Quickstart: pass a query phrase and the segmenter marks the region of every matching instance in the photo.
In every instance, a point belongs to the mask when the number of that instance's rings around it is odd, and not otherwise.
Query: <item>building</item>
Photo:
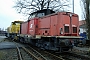
[[[87,28],[86,27],[86,21],[84,20],[83,20],[79,21],[79,23],[80,33],[86,32]]]

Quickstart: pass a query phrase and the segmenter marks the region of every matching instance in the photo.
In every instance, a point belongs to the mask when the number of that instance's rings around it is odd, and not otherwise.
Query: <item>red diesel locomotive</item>
[[[70,12],[59,12],[55,13],[54,11],[47,9],[49,10],[45,9],[43,10],[42,10],[32,13],[28,19],[28,21],[22,23],[21,26],[21,30],[19,35],[16,36],[18,36],[18,40],[21,42],[25,43],[29,43],[36,46],[41,48],[44,49],[58,51],[62,52],[63,51],[67,51],[71,48],[78,43],[80,37],[79,36],[79,20],[78,15]]]

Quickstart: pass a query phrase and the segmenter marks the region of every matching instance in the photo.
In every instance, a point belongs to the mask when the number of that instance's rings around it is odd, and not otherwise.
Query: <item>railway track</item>
[[[77,54],[72,52],[68,52],[58,53],[53,52],[55,53],[46,51],[43,50],[41,52],[40,49],[36,48],[34,49],[38,51],[41,53],[41,54],[49,60],[90,60],[90,57],[86,55]],[[30,46],[29,45],[29,47],[30,47]]]
[[[44,56],[40,54],[39,52],[37,52],[36,50],[33,50],[33,49],[28,50],[27,48],[24,47],[23,46],[20,48],[16,45],[17,49],[18,58],[19,60],[47,60]],[[28,55],[25,57],[25,55]],[[15,42],[14,43],[16,44]],[[27,58],[26,57],[27,57]],[[26,58],[26,59],[25,59]]]
[[[17,44],[16,43],[17,42],[12,41],[16,44],[17,49],[11,49],[17,52],[13,52],[12,51],[13,55],[6,58],[9,60],[11,57],[12,59],[13,60],[90,60],[90,56],[89,58],[87,55],[82,55],[71,52],[57,53],[53,53],[46,51],[36,48],[33,47],[33,48],[30,46],[27,47],[29,48],[21,47],[19,48]],[[7,38],[1,41],[1,42],[5,41],[9,41]],[[11,43],[11,40],[10,41]]]
[[[90,57],[86,55],[82,55],[70,52],[59,53],[55,53],[44,51],[44,52],[49,54],[49,57],[51,54],[51,58],[53,55],[55,60],[58,58],[58,60],[90,60]],[[56,58],[55,59],[55,57],[56,57]]]
[[[19,48],[17,44],[15,42],[17,49],[15,50],[14,48],[14,51],[16,51],[13,56],[10,56],[9,55],[8,60],[12,57],[12,60],[90,60],[90,57],[86,56],[88,55],[82,55],[70,52],[65,52],[61,54],[57,54],[48,52],[49,51],[43,51],[45,50],[41,51],[40,49],[35,49],[29,46],[29,48],[21,47]],[[5,39],[0,42],[6,41],[10,41],[7,39]]]
[[[29,60],[30,60],[30,58],[33,60],[66,60],[64,59],[60,56],[59,57],[50,53],[46,51],[43,51],[42,49],[42,51],[38,49],[35,49],[28,45],[28,48],[22,47],[19,49],[17,46],[18,56],[19,60],[24,60],[22,59],[27,60],[23,58],[25,57],[23,56],[28,55],[29,56]],[[22,54],[22,52],[23,50],[23,53],[27,53],[26,54]],[[27,58],[28,58],[28,57],[27,56]]]
[[[57,54],[58,56],[62,56],[62,58],[65,58],[67,60],[90,60],[90,57],[86,55],[77,54],[72,52],[65,52],[63,53],[59,54],[61,55]]]
[[[25,51],[31,55],[32,55],[32,57],[36,60],[47,60],[45,57],[36,51],[34,50],[29,49],[31,50],[29,50],[24,47],[22,47]]]
[[[32,46],[29,46],[29,49],[32,49],[43,55],[46,59],[47,60],[64,60],[66,59],[62,58],[62,56],[57,56],[51,53],[37,48]]]
[[[90,57],[87,55],[83,55],[70,52],[68,52],[69,55],[79,58],[82,60],[90,60]]]
[[[53,52],[55,53],[53,53],[49,51],[45,51],[37,48],[29,45],[28,48],[21,46],[23,47],[18,47],[17,43],[15,42],[14,42],[16,45],[17,49],[11,49],[15,51],[16,52],[12,52],[13,54],[14,55],[7,57],[8,60],[12,59],[10,60],[90,60],[90,57],[83,55],[78,54],[71,52],[57,53]]]

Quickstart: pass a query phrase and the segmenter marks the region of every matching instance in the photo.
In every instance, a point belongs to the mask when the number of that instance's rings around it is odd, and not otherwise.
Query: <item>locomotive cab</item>
[[[16,38],[14,37],[18,35],[17,34],[21,33],[20,32],[20,23],[24,22],[22,21],[15,21],[11,23],[10,27],[7,28],[7,32],[6,36],[11,38],[12,39]]]

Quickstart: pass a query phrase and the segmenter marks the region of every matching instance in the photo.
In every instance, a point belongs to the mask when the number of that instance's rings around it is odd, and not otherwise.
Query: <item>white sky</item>
[[[13,8],[11,8],[15,5],[14,4],[13,0],[0,0],[0,28],[4,28],[5,30],[9,25],[10,27],[11,22],[17,20],[23,20],[26,21],[22,18],[25,18],[20,14],[18,14],[16,10]],[[81,15],[81,11],[80,0],[74,0],[75,7],[74,8],[74,12],[79,15],[79,20],[82,20]],[[72,7],[71,10],[72,12]]]

